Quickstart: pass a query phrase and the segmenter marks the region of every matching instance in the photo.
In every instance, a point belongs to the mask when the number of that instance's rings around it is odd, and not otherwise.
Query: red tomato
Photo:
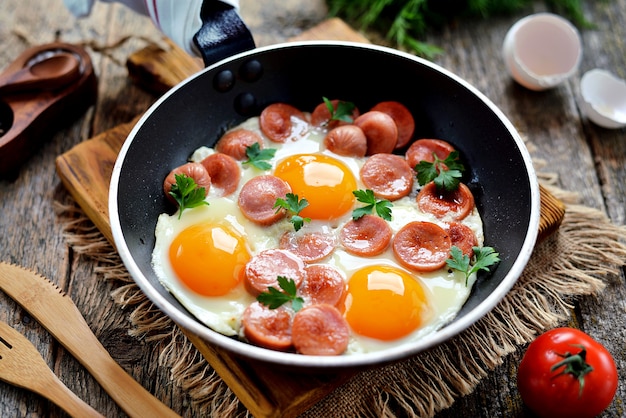
[[[529,346],[519,366],[517,384],[521,396],[525,404],[540,417],[566,417],[570,418],[581,417],[594,417],[601,413],[611,402],[616,392],[618,379],[616,366],[611,355],[602,345],[580,330],[569,328],[558,328],[546,332],[533,341]]]

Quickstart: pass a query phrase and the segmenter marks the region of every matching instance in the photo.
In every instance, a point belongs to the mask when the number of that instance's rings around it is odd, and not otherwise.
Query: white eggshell
[[[577,29],[567,20],[557,15],[549,13],[539,13],[525,17],[514,24],[508,31],[503,44],[503,57],[508,71],[514,80],[528,89],[539,91],[554,87],[572,76],[578,69],[582,56],[582,46],[580,36]]]
[[[626,82],[607,71],[599,69],[594,69],[585,73],[582,78],[580,84],[582,100],[581,107],[586,116],[594,123],[604,128],[615,129],[621,128],[626,126]]]

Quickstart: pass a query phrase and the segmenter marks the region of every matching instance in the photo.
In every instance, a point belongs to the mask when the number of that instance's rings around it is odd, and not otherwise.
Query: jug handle
[[[220,1],[210,0],[205,0],[202,5],[201,14],[203,25],[193,38],[194,43],[200,52],[205,66],[208,66],[223,59],[241,52],[247,51],[255,48],[255,44],[252,36],[249,30],[240,17],[237,11],[231,6]]]

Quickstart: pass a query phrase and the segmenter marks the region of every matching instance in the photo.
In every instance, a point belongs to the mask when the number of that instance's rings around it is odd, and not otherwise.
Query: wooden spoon
[[[79,417],[103,417],[97,411],[79,398],[63,384],[48,366],[32,343],[20,333],[4,322],[0,321],[0,379],[10,384],[30,390],[48,399],[72,416]]]
[[[14,93],[26,91],[41,90],[53,90],[64,86],[73,81],[77,80],[80,75],[80,63],[78,58],[74,54],[63,52],[59,52],[51,55],[29,61],[25,67],[13,73],[0,76],[0,95],[8,93]]]
[[[66,348],[92,375],[117,404],[132,418],[156,417],[163,418],[178,417],[178,415],[155,397],[130,376],[110,355],[92,332],[79,310],[69,297],[51,281],[36,273],[11,264],[0,262],[0,289],[24,308]]]

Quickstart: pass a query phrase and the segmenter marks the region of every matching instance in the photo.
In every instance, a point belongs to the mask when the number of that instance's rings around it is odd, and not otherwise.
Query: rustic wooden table
[[[117,362],[147,389],[176,411],[186,416],[195,415],[184,391],[171,384],[169,373],[132,338],[127,335],[127,315],[110,298],[110,286],[94,273],[94,262],[78,256],[67,246],[52,203],[65,200],[67,193],[55,172],[55,158],[85,139],[130,120],[153,103],[156,97],[130,82],[124,64],[128,56],[150,42],[161,42],[161,36],[148,20],[118,5],[97,4],[90,18],[78,21],[63,7],[62,0],[4,0],[0,6],[0,69],[4,68],[29,46],[60,40],[66,42],[87,44],[99,79],[97,103],[65,129],[47,132],[47,142],[24,164],[16,179],[0,180],[0,259],[34,269],[57,283],[75,302],[96,335]],[[545,10],[544,2],[539,2],[515,16],[485,20],[459,22],[429,37],[428,41],[444,48],[446,53],[435,61],[463,77],[493,100],[537,149],[534,153],[547,161],[549,171],[557,173],[560,188],[579,193],[583,204],[606,212],[615,225],[626,224],[626,129],[608,130],[595,126],[581,116],[579,106],[580,76],[586,71],[599,66],[626,80],[626,0],[585,1],[585,16],[597,25],[595,29],[582,31],[584,55],[579,74],[558,88],[542,93],[531,92],[513,83],[506,74],[499,54],[504,35],[513,22],[527,14]],[[620,384],[614,401],[604,416],[616,417],[626,415],[626,329],[624,322],[626,283],[623,270],[621,276],[609,283],[605,292],[596,298],[586,298],[577,303],[572,322],[603,343],[614,355],[620,375]],[[84,368],[37,323],[9,298],[0,293],[0,319],[13,325],[33,342],[53,370],[70,389],[105,416],[124,416],[122,412]],[[259,45],[271,44],[295,35],[325,18],[323,1],[291,1],[285,2],[241,0],[242,12]],[[439,416],[523,416],[515,383],[516,369],[522,355],[520,351],[505,359],[504,364],[484,379],[473,394],[459,400]],[[30,392],[0,382],[0,416],[64,416],[61,410]]]

